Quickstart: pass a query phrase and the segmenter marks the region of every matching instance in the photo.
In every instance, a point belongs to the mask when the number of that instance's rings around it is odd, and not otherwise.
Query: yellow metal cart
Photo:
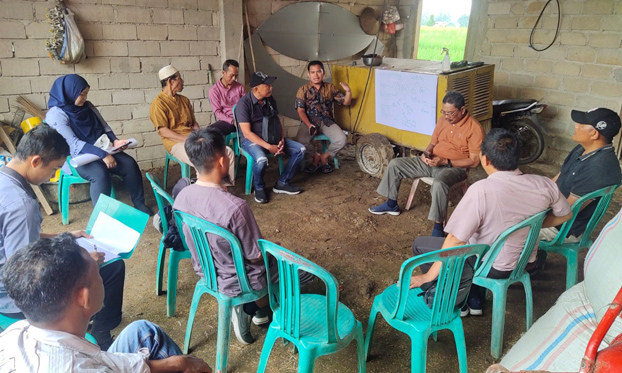
[[[469,113],[480,121],[485,130],[489,130],[492,117],[492,97],[494,65],[485,65],[455,69],[448,73],[442,73],[440,61],[413,60],[385,58],[383,65],[376,67],[366,67],[360,60],[354,65],[332,65],[333,83],[338,86],[340,82],[346,82],[351,86],[353,100],[349,107],[335,106],[335,114],[337,123],[352,134],[357,144],[356,157],[359,165],[363,171],[373,176],[381,177],[390,160],[397,154],[401,156],[410,156],[412,152],[423,151],[430,142],[432,136],[387,126],[376,122],[376,101],[375,76],[378,69],[435,75],[437,81],[436,102],[435,114],[438,121],[443,98],[447,91],[455,90],[461,92],[464,96]]]

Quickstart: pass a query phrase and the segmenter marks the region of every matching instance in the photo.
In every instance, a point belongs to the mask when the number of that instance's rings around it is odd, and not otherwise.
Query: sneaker
[[[481,299],[477,297],[473,297],[475,298],[469,298],[467,302],[468,307],[469,311],[469,314],[473,316],[479,316],[483,315],[482,307],[481,303]]]
[[[256,188],[255,193],[255,201],[259,203],[263,204],[268,202],[267,193],[266,194],[265,190],[257,190]]]
[[[268,307],[258,309],[255,314],[252,318],[252,321],[255,325],[260,326],[270,323],[270,308]]]
[[[250,329],[250,325],[249,316],[244,311],[242,305],[233,307],[232,313],[232,321],[234,332],[238,341],[243,344],[246,345],[253,343],[256,340],[251,336]]]
[[[400,214],[399,206],[392,207],[394,208],[389,207],[388,202],[386,202],[378,206],[371,207],[367,210],[373,214],[380,215],[387,214],[391,215],[396,216]]]
[[[301,193],[301,189],[288,183],[280,185],[278,182],[273,188],[273,192],[276,193],[281,193],[291,195],[296,195],[300,193]]]
[[[467,304],[465,304],[462,308],[460,314],[461,317],[465,317],[469,315],[469,309]]]

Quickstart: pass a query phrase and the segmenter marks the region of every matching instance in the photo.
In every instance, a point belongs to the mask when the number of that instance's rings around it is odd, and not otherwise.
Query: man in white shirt
[[[26,317],[6,329],[0,336],[0,371],[31,372],[107,371],[122,372],[212,372],[211,368],[201,359],[182,354],[178,346],[156,325],[144,320],[133,322],[120,334],[108,351],[104,351],[84,338],[91,317],[102,308],[104,299],[104,288],[98,265],[84,249],[77,245],[73,236],[66,233],[52,238],[40,239],[17,251],[5,264],[2,276],[7,292]]]

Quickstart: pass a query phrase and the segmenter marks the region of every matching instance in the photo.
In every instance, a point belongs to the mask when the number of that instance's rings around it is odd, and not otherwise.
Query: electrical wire
[[[531,32],[529,40],[529,47],[538,52],[544,51],[550,48],[554,43],[559,33],[561,20],[561,16],[560,5],[559,0],[555,0],[557,5],[557,25],[555,34],[553,39],[549,45],[544,48],[540,49],[536,48],[533,44],[533,39],[536,28],[542,17],[547,7],[551,2],[553,0],[548,0],[537,19],[535,24]]]

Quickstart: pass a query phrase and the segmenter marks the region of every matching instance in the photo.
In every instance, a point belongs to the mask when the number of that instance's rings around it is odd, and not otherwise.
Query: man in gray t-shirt
[[[266,288],[266,270],[261,252],[257,242],[262,236],[253,214],[246,201],[227,192],[221,186],[221,180],[228,173],[229,163],[223,136],[215,129],[209,127],[189,134],[185,142],[185,150],[198,173],[198,179],[195,184],[184,188],[177,197],[172,208],[185,212],[226,229],[239,239],[245,261],[247,274],[250,285],[254,290]],[[238,295],[240,290],[230,247],[226,239],[213,235],[208,235],[209,244],[216,268],[219,292],[231,297]],[[249,315],[254,315],[253,322],[258,325],[269,322],[269,309],[268,298],[265,297],[257,301],[234,307],[232,321],[237,339],[244,344],[254,343],[254,339],[250,333]],[[194,243],[190,239],[187,244],[191,252],[194,269],[199,276],[203,275]],[[185,237],[191,237],[188,227],[184,226]]]

